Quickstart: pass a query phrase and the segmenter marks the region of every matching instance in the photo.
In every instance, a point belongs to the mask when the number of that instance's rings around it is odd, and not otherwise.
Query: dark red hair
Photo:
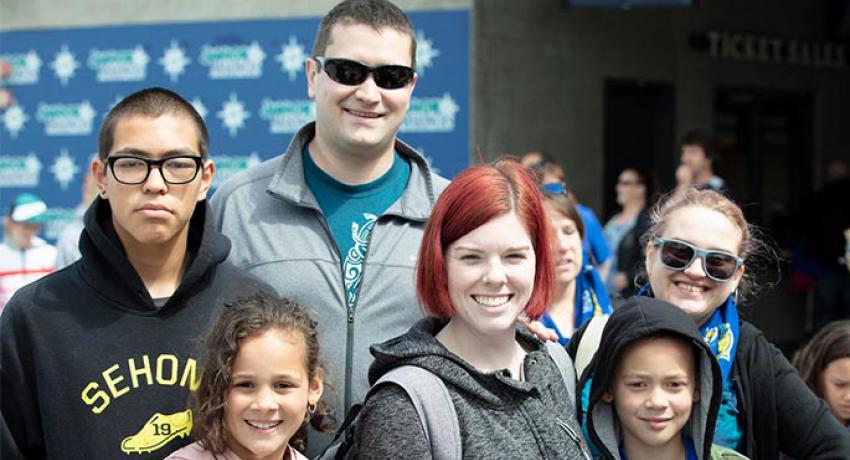
[[[532,319],[536,319],[548,309],[554,287],[554,275],[553,242],[540,193],[530,171],[513,160],[501,159],[492,164],[471,167],[459,174],[443,192],[437,201],[426,225],[419,254],[416,276],[417,295],[427,314],[450,318],[454,313],[448,290],[444,255],[451,244],[477,228],[493,219],[514,211],[527,230],[535,252],[536,261],[535,286],[524,312]]]

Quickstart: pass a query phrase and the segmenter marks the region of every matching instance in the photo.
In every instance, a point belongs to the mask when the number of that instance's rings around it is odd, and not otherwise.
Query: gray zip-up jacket
[[[410,178],[402,196],[379,217],[371,234],[356,304],[348,309],[340,255],[328,224],[316,199],[305,183],[302,156],[303,147],[315,136],[315,124],[310,122],[293,137],[286,153],[235,175],[221,186],[211,201],[218,228],[232,240],[229,261],[272,285],[279,294],[295,300],[307,308],[318,323],[322,356],[326,369],[325,379],[333,384],[336,394],[336,418],[341,421],[347,408],[363,399],[368,389],[367,370],[372,359],[368,350],[370,345],[402,334],[423,315],[415,296],[414,269],[425,223],[438,196],[448,184],[447,180],[432,173],[424,158],[403,142],[396,140],[396,151],[411,164]]]
[[[418,366],[434,374],[443,380],[456,410],[464,459],[589,459],[576,417],[574,401],[556,365],[541,342],[522,327],[518,327],[516,338],[529,351],[524,360],[525,380],[519,381],[511,378],[507,369],[491,373],[482,373],[437,342],[436,335],[448,323],[447,319],[425,318],[402,336],[371,348],[375,360],[370,369],[370,381],[374,382],[391,369],[403,365]],[[364,460],[393,458],[432,459],[430,446],[411,400],[401,388],[394,385],[385,385],[378,388],[364,405],[355,433],[355,457]]]

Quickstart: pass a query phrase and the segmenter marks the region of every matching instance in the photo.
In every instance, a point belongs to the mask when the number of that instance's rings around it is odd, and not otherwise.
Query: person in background
[[[56,266],[56,248],[37,236],[41,228],[47,208],[47,204],[34,194],[22,193],[10,204],[8,213],[4,218],[4,238],[0,246],[0,314],[14,293],[22,287],[54,271]]]
[[[556,194],[563,193],[571,195],[571,199],[575,203],[585,229],[583,244],[584,258],[595,267],[604,280],[607,276],[610,265],[611,250],[607,244],[600,223],[593,210],[581,204],[567,187],[563,168],[542,150],[528,152],[521,157],[520,163],[524,166],[531,169],[536,175],[538,182],[543,185],[545,190]]]
[[[552,301],[540,320],[543,325],[555,331],[561,344],[566,346],[573,332],[595,316],[611,314],[611,304],[602,279],[583,253],[582,245],[585,229],[572,197],[564,193],[554,193],[541,189],[549,222],[556,236],[557,250],[555,261],[556,273],[555,289]]]
[[[320,399],[324,389],[320,352],[315,321],[296,303],[261,292],[234,300],[225,308],[207,333],[200,365],[200,385],[192,395],[196,422],[191,436],[198,441],[171,454],[165,460],[217,460],[260,459],[305,460],[303,427],[308,423],[325,430],[328,409]]]
[[[81,200],[75,210],[74,219],[70,221],[60,233],[56,243],[57,251],[56,269],[60,269],[66,267],[81,257],[79,247],[79,239],[84,227],[84,215],[89,206],[97,195],[98,192],[95,178],[90,169],[84,176],[81,188]],[[93,162],[96,158],[96,154],[92,158]]]
[[[841,425],[850,430],[850,320],[841,320],[827,324],[818,332],[794,355],[793,363],[802,378],[813,392],[826,401],[833,415]]]
[[[590,391],[587,423],[590,437],[600,449],[602,458],[613,460],[672,460],[747,459],[743,455],[712,443],[714,428],[721,397],[721,371],[711,351],[690,317],[680,309],[666,302],[646,297],[632,297],[613,313],[605,325],[593,370],[595,377]]]
[[[722,178],[716,175],[713,168],[717,158],[715,142],[710,134],[702,130],[694,129],[685,133],[680,140],[680,160],[682,168],[677,169],[676,175],[677,183],[681,184],[686,181],[690,184],[702,189],[714,190],[728,195],[725,182]]]
[[[623,208],[605,224],[603,231],[607,242],[612,251],[611,266],[606,284],[608,291],[613,297],[628,298],[636,292],[635,277],[644,257],[644,245],[641,238],[649,226],[649,213],[654,195],[654,181],[647,171],[637,168],[629,167],[620,172],[616,186],[616,201]]]

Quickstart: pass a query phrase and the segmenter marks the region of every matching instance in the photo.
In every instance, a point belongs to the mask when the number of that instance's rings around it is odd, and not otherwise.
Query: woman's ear
[[[613,396],[610,392],[606,390],[603,394],[601,399],[605,402],[608,403],[612,403],[614,398],[613,397]]]

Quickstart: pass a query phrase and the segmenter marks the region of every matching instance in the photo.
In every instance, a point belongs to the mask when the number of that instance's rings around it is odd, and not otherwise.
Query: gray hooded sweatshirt
[[[575,415],[575,407],[557,367],[548,354],[543,344],[521,327],[517,329],[517,339],[529,351],[524,362],[525,381],[513,380],[507,370],[482,373],[444,347],[435,337],[449,320],[426,317],[402,336],[371,348],[375,361],[369,369],[369,380],[373,383],[392,368],[403,365],[414,365],[427,370],[441,378],[446,386],[457,413],[464,458],[586,459],[586,449]],[[355,435],[356,458],[364,459],[411,458],[431,458],[429,444],[412,403],[403,390],[393,385],[386,385],[379,388],[365,404]]]

